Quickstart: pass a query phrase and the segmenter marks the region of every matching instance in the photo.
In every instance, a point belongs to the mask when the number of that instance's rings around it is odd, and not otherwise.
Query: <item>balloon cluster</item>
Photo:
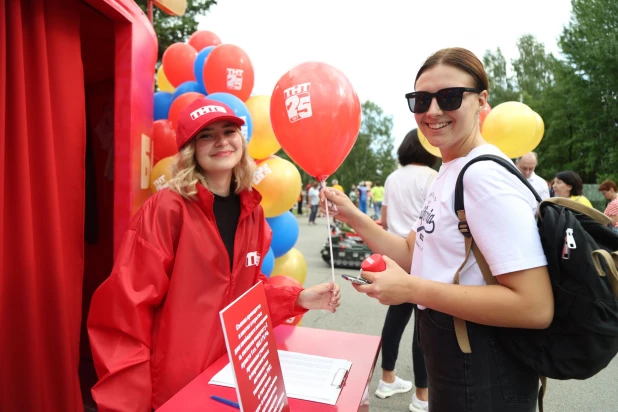
[[[257,167],[253,179],[253,186],[262,196],[261,204],[268,224],[272,231],[271,247],[262,261],[262,272],[271,278],[270,282],[275,285],[302,286],[306,280],[307,268],[305,258],[295,246],[299,232],[298,222],[290,210],[298,200],[302,186],[300,173],[294,164],[275,155],[281,146],[271,123],[271,97],[266,95],[251,96],[254,83],[254,73],[251,61],[246,53],[238,46],[222,43],[217,35],[208,31],[196,31],[186,43],[175,43],[168,47],[163,54],[162,63],[157,72],[157,82],[159,90],[154,95],[153,157],[155,164],[152,171],[150,188],[153,193],[166,187],[171,175],[171,166],[177,152],[175,135],[179,113],[192,102],[205,96],[223,102],[232,108],[237,116],[241,117],[247,122],[242,131],[248,142],[248,153],[256,162]],[[301,315],[285,321],[291,325],[300,325]]]
[[[487,142],[495,145],[511,159],[519,157],[534,150],[540,143],[544,134],[544,123],[541,116],[524,103],[510,101],[498,105],[493,109],[487,103],[479,114],[479,123],[483,137]],[[419,139],[424,148],[435,156],[441,157],[439,149],[431,145],[423,134],[418,130]]]
[[[173,162],[173,156],[177,153],[176,140],[176,130],[179,113],[192,102],[205,96],[226,104],[240,117],[247,121],[241,130],[247,140],[251,139],[253,125],[251,115],[246,104],[253,88],[254,74],[250,59],[242,49],[235,45],[222,43],[218,35],[206,30],[200,30],[192,34],[187,43],[174,43],[164,51],[161,64],[156,73],[158,89],[154,96],[153,159],[154,166],[151,174],[150,189],[153,193],[167,186],[167,181],[171,176],[170,167]]]

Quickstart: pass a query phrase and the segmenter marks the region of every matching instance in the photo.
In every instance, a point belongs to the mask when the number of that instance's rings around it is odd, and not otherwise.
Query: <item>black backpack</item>
[[[566,198],[552,198],[541,202],[539,195],[513,164],[501,157],[492,155],[483,155],[473,159],[463,167],[457,179],[455,193],[455,211],[460,221],[459,230],[466,238],[466,262],[471,250],[475,256],[487,284],[497,283],[484,258],[474,243],[472,236],[474,228],[468,228],[464,212],[463,179],[464,173],[469,166],[479,161],[494,161],[507,169],[532,191],[540,204],[537,211],[537,224],[542,244],[548,263],[548,269],[553,291],[555,306],[554,318],[550,326],[543,330],[500,328],[499,338],[507,353],[540,374],[543,383],[539,396],[539,405],[542,412],[542,400],[545,390],[545,378],[560,379],[586,379],[596,374],[608,365],[618,352],[618,234],[611,229],[611,219],[598,211]],[[455,318],[455,327],[459,344],[464,352],[471,351],[464,321]],[[455,284],[459,279],[459,271],[464,267],[465,261],[455,276]]]

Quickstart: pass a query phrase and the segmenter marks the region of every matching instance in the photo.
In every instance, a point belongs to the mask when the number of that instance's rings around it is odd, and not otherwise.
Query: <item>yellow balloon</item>
[[[299,189],[302,185],[300,173],[294,164],[284,159],[277,157],[272,157],[260,163],[253,175],[253,186],[262,196],[261,204],[264,210],[265,217],[273,217],[278,216],[291,209],[298,199]]]
[[[270,116],[270,96],[260,95],[262,96],[251,96],[245,103],[250,113],[253,127],[251,140],[248,145],[248,152],[251,157],[255,159],[265,159],[277,152],[281,147],[273,131]]]
[[[157,71],[157,83],[159,91],[163,91],[172,93],[175,89],[173,85],[169,82],[164,72],[163,65],[161,65]]]
[[[168,187],[168,181],[172,178],[171,167],[175,160],[175,156],[171,156],[162,159],[158,162],[156,164],[153,168],[150,175],[150,190],[153,194],[162,189]]]
[[[300,322],[295,325],[297,326],[302,326],[302,321],[303,320],[299,321]]]
[[[540,143],[543,137],[544,133],[544,122],[540,115],[538,113],[534,112],[536,119],[537,123],[537,127],[536,132],[532,146],[531,151],[536,149],[536,148]]]
[[[307,265],[304,257],[298,249],[293,248],[282,256],[276,259],[272,273],[275,274],[279,274],[288,276],[298,281],[302,285],[304,285],[307,273]]]
[[[418,137],[420,142],[424,149],[430,153],[431,154],[437,157],[442,157],[439,148],[436,147],[430,144],[426,137],[422,133],[419,128],[418,130],[417,128]]]
[[[534,147],[535,138],[537,133],[537,120],[533,111],[525,104],[518,102],[505,102],[493,108],[486,118],[483,127],[483,136],[487,142],[495,145],[506,154],[509,158],[517,158],[531,151]]]

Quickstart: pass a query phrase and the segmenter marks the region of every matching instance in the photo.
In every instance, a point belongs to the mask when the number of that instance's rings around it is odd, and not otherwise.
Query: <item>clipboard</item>
[[[339,396],[346,382],[353,363],[343,359],[337,359],[300,353],[278,350],[281,362],[283,378],[288,398],[299,399],[332,405],[336,405]],[[235,387],[232,370],[229,363],[211,379],[209,383],[216,385]]]

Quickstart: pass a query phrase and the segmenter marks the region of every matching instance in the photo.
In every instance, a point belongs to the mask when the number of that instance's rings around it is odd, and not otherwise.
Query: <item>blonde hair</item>
[[[168,183],[168,187],[173,191],[188,199],[194,199],[197,193],[197,184],[201,183],[204,187],[208,189],[205,173],[196,161],[195,150],[196,139],[192,138],[188,143],[184,145],[176,156],[175,161],[172,165],[171,170],[172,177]],[[232,169],[232,178],[235,183],[234,193],[239,193],[244,190],[252,191],[252,185],[253,173],[255,169],[255,163],[248,153],[246,140],[238,127],[237,132],[241,135],[242,141],[242,154],[240,162]]]

